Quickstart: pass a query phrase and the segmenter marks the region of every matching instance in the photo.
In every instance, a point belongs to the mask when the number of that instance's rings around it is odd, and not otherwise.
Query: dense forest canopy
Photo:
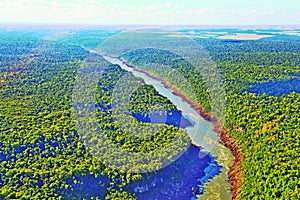
[[[229,131],[229,136],[233,138],[240,148],[243,158],[239,165],[238,173],[240,178],[238,194],[239,199],[255,198],[276,199],[299,199],[299,170],[298,166],[300,149],[300,116],[298,110],[300,110],[299,79],[300,72],[299,59],[299,50],[300,42],[298,37],[277,36],[256,41],[224,40],[210,38],[206,39],[195,39],[209,51],[212,59],[216,62],[224,81],[224,86],[227,92],[227,100],[226,127]],[[172,68],[177,70],[190,80],[198,98],[198,102],[206,109],[210,108],[208,101],[199,97],[208,96],[202,76],[190,76],[196,74],[192,66],[179,59],[171,59],[177,56],[172,53],[154,49],[144,49],[130,52],[122,56],[131,64],[160,78],[159,73],[147,66],[149,62],[164,62]],[[168,84],[171,81],[167,79]]]
[[[79,46],[67,44],[63,42],[50,41],[25,34],[10,34],[4,33],[0,36],[1,40],[1,61],[0,90],[1,94],[0,111],[0,133],[1,139],[0,148],[1,170],[1,196],[8,199],[23,198],[47,199],[52,198],[86,198],[97,197],[110,199],[119,198],[133,198],[134,194],[122,191],[122,188],[133,180],[141,179],[142,175],[114,169],[104,164],[89,152],[101,149],[101,146],[94,145],[92,150],[86,148],[76,129],[76,120],[73,115],[72,97],[73,87],[79,69],[86,65],[95,65],[99,62],[105,62],[101,56],[93,55]],[[133,115],[134,113],[149,114],[155,111],[162,111],[161,115],[166,115],[177,109],[169,100],[162,96],[150,85],[142,85],[133,95],[129,103],[129,114],[130,124],[144,128],[144,133],[151,134],[151,137],[134,137],[134,133],[130,135],[120,128],[114,121],[116,113],[112,113],[112,92],[115,85],[122,76],[129,74],[116,65],[106,62],[106,67],[100,77],[96,90],[95,99],[99,126],[112,143],[116,144],[121,149],[132,152],[147,152],[152,154],[167,145],[171,151],[164,154],[157,153],[155,161],[146,165],[154,171],[162,167],[162,162],[173,161],[182,147],[190,145],[190,139],[184,130],[176,125],[156,124],[152,126],[148,123],[138,121]],[[129,168],[139,170],[139,166],[128,162]],[[95,187],[87,191],[83,192],[92,181]],[[90,140],[95,143],[100,142],[97,136]]]
[[[67,198],[134,199],[138,197],[129,187],[138,180],[149,180],[154,174],[142,174],[122,172],[107,166],[90,153],[77,131],[72,96],[74,85],[78,71],[82,66],[95,64],[99,61],[104,62],[102,56],[92,55],[85,49],[96,49],[101,42],[119,32],[115,30],[74,30],[49,32],[44,30],[30,31],[7,31],[3,29],[0,34],[0,197],[7,199],[58,199]],[[227,99],[225,125],[228,134],[239,148],[242,158],[234,172],[237,178],[237,199],[299,199],[300,113],[300,96],[299,91],[300,69],[300,41],[299,36],[286,35],[282,30],[240,30],[236,29],[202,30],[178,30],[190,36],[208,52],[215,63],[222,77]],[[190,144],[190,139],[183,128],[170,124],[155,124],[139,121],[135,114],[147,115],[153,112],[162,110],[161,115],[169,114],[176,109],[170,101],[161,95],[150,85],[141,86],[129,101],[129,111],[124,119],[128,118],[131,124],[145,128],[150,133],[158,128],[158,132],[149,137],[136,137],[127,134],[126,129],[120,128],[114,120],[117,112],[113,112],[113,100],[112,92],[117,81],[127,73],[118,66],[108,64],[99,79],[95,93],[95,98],[98,124],[110,141],[122,149],[132,152],[152,152],[166,145]],[[192,100],[201,105],[210,112],[209,89],[205,81],[186,60],[171,52],[149,48],[128,52],[122,56],[132,65],[159,78],[160,74],[148,67],[149,62],[164,64],[175,70],[188,80],[196,96]],[[216,37],[196,37],[213,32],[220,37],[224,31],[230,34],[240,33],[253,34],[268,34],[273,36],[257,40],[246,40],[220,39]],[[168,152],[173,156],[165,158],[163,153],[155,156],[162,162],[151,162],[147,167],[158,170],[165,159],[171,160],[181,149],[176,147],[174,152]],[[180,83],[170,77],[164,81],[178,88]],[[86,192],[86,184],[92,182],[94,186]],[[141,167],[127,163],[128,167],[137,169]],[[92,141],[96,144],[101,141],[96,136]],[[172,143],[173,138],[180,138],[176,143]],[[283,87],[278,91],[278,84]]]

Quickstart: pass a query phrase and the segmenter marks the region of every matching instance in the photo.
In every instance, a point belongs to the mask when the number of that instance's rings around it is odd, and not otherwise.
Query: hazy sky
[[[300,24],[300,0],[0,0],[0,23],[16,22],[39,23],[82,23],[115,24],[159,24],[204,25],[247,25],[268,24],[273,25],[296,24]]]

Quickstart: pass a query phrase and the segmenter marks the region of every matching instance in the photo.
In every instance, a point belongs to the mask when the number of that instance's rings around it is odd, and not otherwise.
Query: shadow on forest
[[[138,121],[143,122],[148,122],[154,124],[164,124],[171,125],[182,128],[185,128],[193,125],[190,121],[183,117],[180,111],[175,110],[171,110],[167,112],[169,113],[167,114],[165,114],[161,115],[161,114],[157,112],[152,112],[154,113],[144,115],[140,113],[133,113],[132,116],[136,118]]]
[[[275,96],[276,95],[278,96],[290,93],[294,91],[295,92],[300,93],[300,79],[292,78],[294,79],[283,80],[279,80],[271,81],[264,83],[256,83],[250,86],[250,88],[246,91],[252,92],[257,94],[261,94],[266,93],[266,94]]]
[[[203,194],[203,184],[208,180],[212,178],[220,173],[221,166],[217,164],[210,154],[206,154],[197,147],[192,144],[185,153],[178,159],[174,162],[162,169],[158,171],[145,174],[145,178],[141,180],[134,181],[125,187],[127,191],[133,192],[137,195],[137,199],[170,199],[174,200],[178,199],[192,199],[197,194]]]

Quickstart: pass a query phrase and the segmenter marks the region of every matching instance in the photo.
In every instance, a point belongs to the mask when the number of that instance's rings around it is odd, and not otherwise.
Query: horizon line
[[[137,24],[121,24],[113,23],[109,24],[101,23],[72,23],[44,22],[46,23],[38,22],[0,22],[0,29],[2,25],[3,26],[53,26],[111,26],[115,27],[126,26],[132,27],[137,26],[147,27],[145,26],[166,27],[222,27],[222,28],[226,27],[230,28],[237,27],[249,27],[253,28],[254,27],[258,27],[260,28],[265,26],[274,27],[287,27],[300,28],[300,24]]]

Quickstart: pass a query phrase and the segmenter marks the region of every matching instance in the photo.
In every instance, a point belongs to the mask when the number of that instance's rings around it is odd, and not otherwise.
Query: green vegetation
[[[157,111],[163,111],[164,113],[162,114],[168,114],[166,112],[172,110],[176,110],[177,108],[166,98],[165,98],[158,94],[158,93],[154,88],[153,86],[147,85],[142,85],[141,88],[133,93],[130,99],[129,106],[129,110],[133,113],[149,114],[154,112]]]
[[[206,83],[197,69],[178,55],[164,50],[159,50],[151,48],[145,49],[132,51],[122,56],[127,60],[133,65],[139,67],[137,68],[148,72],[157,77],[163,78],[169,85],[175,86],[187,96],[192,96],[188,95],[191,91],[196,93],[192,95],[198,99],[193,100],[198,102],[207,110],[211,109],[209,93],[207,87]],[[192,90],[184,90],[187,84],[183,84],[185,80],[187,82],[192,86]],[[175,72],[179,74],[184,78],[175,78],[173,74]],[[168,66],[172,66],[173,71],[168,70]],[[150,64],[158,63],[158,66]],[[159,69],[163,67],[163,70]]]
[[[118,33],[120,31],[100,30],[75,30],[73,31],[65,31],[59,32],[55,31],[46,33],[46,38],[64,43],[66,43],[74,45],[82,46],[89,49],[93,49],[97,47],[106,39]]]
[[[0,94],[1,98],[0,109],[0,197],[7,199],[32,199],[93,198],[100,195],[104,199],[134,199],[134,195],[122,191],[122,187],[134,180],[141,179],[143,175],[132,173],[120,172],[104,164],[87,150],[77,132],[73,116],[72,97],[73,87],[78,69],[85,64],[89,53],[80,47],[60,42],[50,41],[37,38],[25,33],[0,33]],[[184,130],[170,125],[155,125],[160,130],[151,137],[135,137],[120,129],[113,121],[115,117],[110,110],[112,89],[120,77],[127,73],[117,66],[107,64],[107,68],[100,77],[96,95],[97,107],[97,114],[99,125],[112,142],[121,148],[133,152],[151,152],[170,144],[174,137],[181,136],[173,145],[178,147],[181,142],[189,145],[190,139]],[[164,97],[158,94],[152,86],[143,85],[134,95],[130,103],[130,112],[149,113],[156,109],[175,109],[174,105]],[[83,191],[84,181],[83,177],[88,177],[93,180],[98,187],[94,192],[98,194],[84,194],[77,191]],[[148,134],[152,134],[150,124],[137,121],[134,117],[130,116],[132,123],[149,129]],[[162,163],[155,162],[147,166],[155,169],[161,167]],[[168,157],[158,154],[161,160],[173,160],[172,156]],[[107,188],[102,186],[103,180],[108,181]],[[176,148],[171,156],[177,153]]]
[[[97,117],[99,120],[101,132],[107,136],[109,140],[118,146],[118,152],[123,160],[126,155],[125,151],[140,153],[146,153],[141,156],[142,157],[131,154],[126,160],[128,161],[121,167],[130,171],[139,171],[139,167],[143,167],[144,163],[142,160],[146,160],[149,155],[152,163],[147,164],[147,168],[143,169],[143,171],[151,171],[159,169],[163,164],[165,162],[169,162],[182,150],[183,146],[190,144],[190,139],[184,130],[173,126],[158,124],[152,124],[140,122],[131,115],[124,114],[122,109],[129,103],[129,110],[125,110],[124,112],[139,113],[147,114],[151,112],[151,105],[152,109],[163,108],[168,108],[164,111],[167,112],[169,108],[175,108],[173,104],[167,99],[156,92],[153,86],[145,85],[138,88],[130,98],[129,102],[125,101],[124,105],[112,106],[114,98],[126,98],[127,96],[122,93],[118,89],[117,93],[120,93],[120,96],[114,97],[112,93],[121,76],[125,76],[130,74],[124,70],[121,70],[119,66],[113,65],[106,69],[99,81],[96,100],[97,105],[102,105],[97,108]],[[100,149],[99,152],[101,152],[101,148],[108,148],[104,141],[96,135],[92,135],[99,143],[93,147],[91,151]],[[136,78],[134,80],[130,79],[124,81],[130,85],[135,85],[140,80]],[[111,154],[108,154],[106,159],[109,164],[115,163],[111,158]],[[161,151],[157,154],[156,150],[162,150],[167,144],[170,151]],[[137,98],[133,98],[140,94],[142,95]]]
[[[135,200],[136,198],[131,194],[127,192],[123,191],[122,192],[120,191],[113,190],[104,198],[107,200],[113,199],[116,200],[125,200],[123,199],[130,200]]]
[[[227,111],[225,124],[230,136],[234,138],[242,154],[243,159],[239,164],[240,182],[241,186],[238,191],[238,199],[300,199],[299,190],[300,184],[299,180],[300,128],[300,103],[300,94],[295,92],[275,96],[271,96],[264,93],[260,95],[247,92],[252,83],[262,83],[270,81],[287,80],[293,78],[299,79],[300,68],[299,61],[300,51],[299,47],[300,41],[290,37],[274,36],[274,39],[264,39],[257,41],[224,41],[212,39],[198,39],[199,43],[209,50],[212,58],[216,63],[222,76],[227,94]],[[154,76],[161,77],[158,72],[149,67],[149,63],[163,63],[178,71],[189,80],[198,98],[197,102],[209,111],[210,106],[202,97],[206,97],[207,93],[201,76],[195,72],[194,68],[176,55],[165,51],[153,49],[144,49],[129,52],[123,56],[129,63],[136,66],[140,69],[150,72]],[[166,78],[170,85],[175,84]],[[180,88],[179,84],[174,87]],[[294,85],[290,87],[299,87]]]
[[[112,31],[79,31],[81,32],[56,35],[45,40],[39,37],[47,37],[46,31],[38,33],[10,32],[0,31],[0,198],[9,199],[72,199],[77,198],[96,199],[96,195],[103,199],[134,199],[136,195],[125,192],[124,187],[132,181],[147,178],[147,174],[142,174],[120,172],[106,165],[90,153],[78,134],[75,126],[76,122],[73,115],[72,98],[73,87],[78,70],[89,61],[85,60],[89,53],[79,46],[95,48],[106,38],[112,35]],[[275,96],[251,93],[247,90],[255,83],[275,82],[280,80],[299,79],[300,69],[300,38],[295,36],[276,35],[272,37],[255,41],[244,41],[209,39],[194,39],[209,51],[222,76],[227,94],[227,111],[225,125],[230,137],[234,138],[243,157],[239,164],[240,184],[237,199],[300,199],[299,165],[300,145],[300,93],[292,92]],[[150,153],[166,145],[187,144],[190,140],[184,130],[174,126],[157,124],[153,126],[139,121],[131,115],[135,113],[147,114],[160,110],[167,112],[175,108],[167,99],[158,94],[152,86],[144,85],[137,90],[129,100],[129,112],[125,115],[116,115],[121,110],[112,110],[112,103],[116,100],[112,93],[115,85],[121,77],[130,74],[117,66],[108,64],[99,80],[95,95],[98,122],[104,133],[118,148],[130,152]],[[170,66],[189,81],[196,97],[195,101],[201,104],[206,110],[210,111],[209,91],[203,78],[196,72],[194,67],[177,55],[166,51],[153,49],[144,49],[130,52],[123,57],[132,64],[159,77],[160,73],[148,67],[152,62]],[[85,182],[82,176],[94,180],[98,193],[83,194]],[[123,122],[140,128],[145,135],[128,135],[129,130],[121,126]],[[164,158],[164,154],[158,154],[158,162],[148,164],[149,169],[159,169],[163,162],[174,158]],[[171,76],[165,80],[170,84],[181,90],[180,79],[176,80]],[[126,163],[126,167],[139,170],[141,166],[132,166],[134,163]],[[181,148],[168,152],[174,156]],[[182,138],[174,144],[172,140],[177,137]],[[101,142],[96,136],[94,142]],[[96,155],[99,148],[95,145]],[[104,61],[100,56],[96,60]],[[119,117],[122,121],[114,121]]]

